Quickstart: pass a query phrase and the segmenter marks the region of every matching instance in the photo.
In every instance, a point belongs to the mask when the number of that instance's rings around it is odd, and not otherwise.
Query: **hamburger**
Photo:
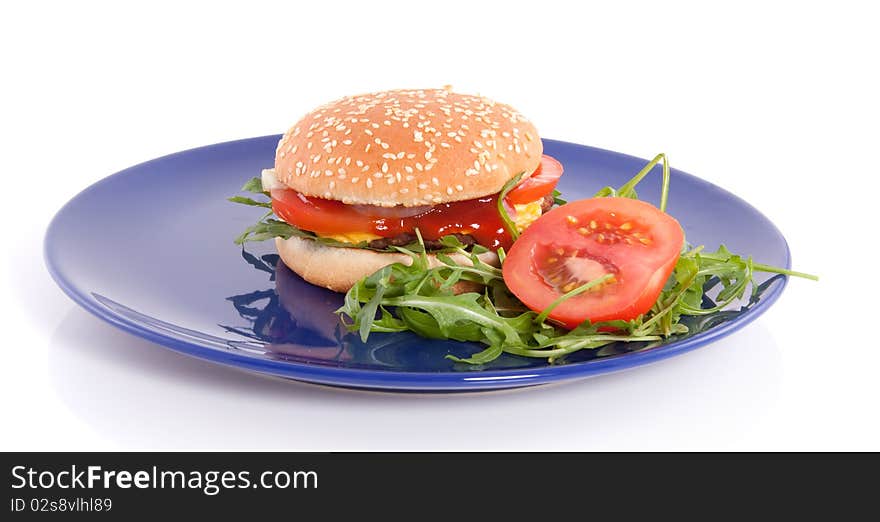
[[[359,279],[395,262],[411,263],[410,256],[395,249],[418,243],[424,246],[433,265],[441,262],[429,252],[444,248],[450,236],[467,248],[480,244],[482,261],[498,265],[497,249],[508,248],[518,234],[553,204],[554,190],[563,167],[545,154],[536,127],[513,107],[481,96],[456,93],[444,88],[384,91],[345,97],[313,109],[285,132],[277,145],[274,168],[263,170],[260,190],[271,197],[271,208],[277,218],[257,236],[273,235],[282,262],[308,282],[339,292],[348,291]],[[468,258],[452,255],[455,262],[466,263]]]

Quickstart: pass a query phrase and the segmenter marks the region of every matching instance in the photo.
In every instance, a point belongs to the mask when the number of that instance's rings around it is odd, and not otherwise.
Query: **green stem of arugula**
[[[522,172],[508,181],[502,188],[499,194],[497,202],[497,210],[505,228],[514,241],[518,239],[519,233],[515,224],[504,206],[504,202],[507,195],[520,181],[526,172]]]
[[[781,274],[790,276],[803,278],[815,281],[819,281],[819,276],[811,274],[795,271],[769,265],[758,263],[752,263],[753,270],[761,272]],[[699,253],[702,258],[723,262],[728,260],[730,256],[726,256],[710,253]]]
[[[638,328],[635,332],[646,332],[650,331],[650,327],[661,320],[666,315],[671,312],[687,290],[689,289],[697,277],[697,272],[694,272],[692,276],[682,284],[680,289],[667,304],[665,307],[660,310]]]
[[[597,335],[574,342],[567,346],[553,349],[528,349],[515,346],[505,346],[504,351],[517,355],[529,357],[552,358],[572,353],[587,347],[595,348],[616,342],[622,342],[657,341],[663,339],[659,336],[655,335],[640,336],[636,337],[632,336],[620,336],[597,334]]]
[[[555,300],[549,305],[539,314],[535,317],[534,322],[537,324],[542,324],[556,307],[565,301],[609,280],[615,276],[612,274],[605,274],[605,275],[590,281],[564,294]]]
[[[659,162],[663,162],[662,177],[663,175],[660,204],[659,207],[661,211],[665,211],[667,205],[670,181],[670,168],[665,153],[659,153],[645,167],[617,191],[617,197],[630,197],[636,185],[643,180]]]

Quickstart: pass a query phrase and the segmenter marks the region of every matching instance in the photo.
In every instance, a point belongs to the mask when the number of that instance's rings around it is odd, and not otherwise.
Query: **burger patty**
[[[395,236],[373,240],[368,243],[368,247],[372,249],[382,250],[386,249],[390,246],[405,246],[417,242],[418,238],[414,233],[408,232],[404,232]],[[466,249],[476,244],[476,240],[468,234],[456,233],[451,235],[455,236],[464,246]],[[424,240],[426,251],[441,250],[446,247],[438,240]],[[541,210],[543,214],[550,209],[555,201],[552,193],[544,197],[541,204]]]

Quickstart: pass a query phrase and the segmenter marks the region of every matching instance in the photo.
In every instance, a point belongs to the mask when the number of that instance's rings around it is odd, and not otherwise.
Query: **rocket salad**
[[[487,364],[505,352],[520,356],[546,358],[551,362],[577,350],[598,348],[617,342],[659,343],[672,336],[689,333],[682,317],[716,314],[735,300],[759,291],[753,276],[760,271],[817,280],[817,276],[757,263],[747,256],[731,253],[723,245],[713,252],[706,252],[703,246],[688,246],[679,224],[664,211],[669,195],[670,170],[664,154],[659,154],[621,188],[604,187],[589,199],[563,204],[538,219],[512,246],[509,256],[500,248],[501,269],[485,263],[477,256],[487,250],[478,245],[467,251],[454,237],[443,238],[444,250],[437,255],[444,265],[430,268],[423,242],[394,249],[411,256],[412,264],[393,263],[360,281],[346,294],[343,306],[337,311],[364,341],[373,332],[411,331],[424,337],[483,343],[487,348],[467,358],[446,356],[461,363]],[[660,162],[663,166],[662,188],[659,208],[638,200],[635,188]],[[482,291],[455,294],[452,287],[463,281],[480,284]],[[448,254],[458,253],[470,259],[470,265],[453,262]],[[703,308],[704,295],[716,288],[712,307]],[[505,223],[511,222],[502,205],[498,208]]]

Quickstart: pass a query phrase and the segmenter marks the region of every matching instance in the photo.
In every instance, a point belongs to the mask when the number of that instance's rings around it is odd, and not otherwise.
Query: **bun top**
[[[505,183],[523,171],[528,177],[538,166],[544,148],[535,127],[512,107],[483,97],[460,94],[441,89],[385,91],[346,97],[321,106],[306,115],[282,136],[276,151],[275,172],[280,181],[304,195],[336,200],[346,203],[385,206],[419,206],[471,199],[499,192]]]

